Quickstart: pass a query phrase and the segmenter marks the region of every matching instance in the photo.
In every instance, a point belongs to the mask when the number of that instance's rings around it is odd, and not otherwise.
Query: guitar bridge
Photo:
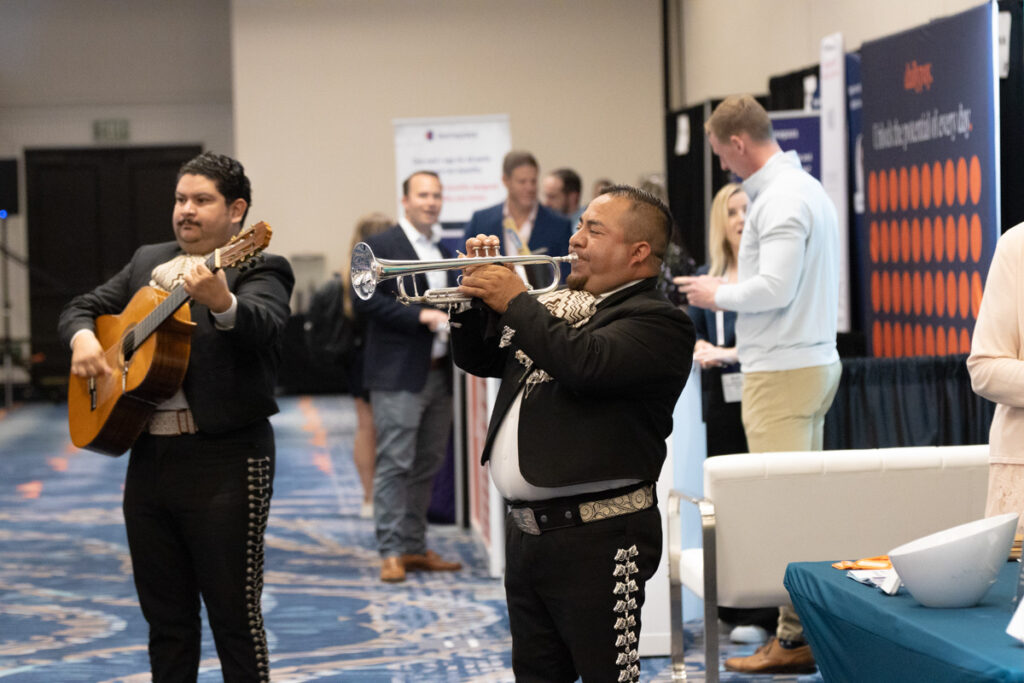
[[[90,377],[88,380],[88,387],[90,398],[90,410],[92,411],[96,410],[97,404],[97,400],[96,383],[94,377]]]

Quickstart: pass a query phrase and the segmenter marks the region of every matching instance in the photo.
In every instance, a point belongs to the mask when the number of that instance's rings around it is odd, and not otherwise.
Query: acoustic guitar
[[[68,390],[68,408],[70,435],[75,446],[114,456],[122,455],[139,436],[158,405],[173,396],[181,386],[188,366],[191,336],[194,326],[187,303],[190,297],[179,284],[168,293],[150,286],[140,288],[119,315],[102,315],[95,319],[96,334],[112,372],[106,376],[86,379],[70,374]],[[204,264],[212,271],[227,267],[242,266],[255,257],[269,244],[272,232],[269,225],[261,222],[238,234],[209,257]]]

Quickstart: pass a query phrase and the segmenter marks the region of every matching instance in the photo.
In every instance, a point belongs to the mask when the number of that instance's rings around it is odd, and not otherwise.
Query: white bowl
[[[894,548],[888,554],[895,570],[911,595],[924,606],[945,608],[968,607],[977,604],[995,581],[1000,570],[1007,562],[1018,519],[1018,513],[1006,513],[956,526],[915,540]]]

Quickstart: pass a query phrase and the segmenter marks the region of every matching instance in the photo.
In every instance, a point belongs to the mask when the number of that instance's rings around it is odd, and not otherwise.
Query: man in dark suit
[[[690,370],[694,336],[692,322],[655,287],[672,224],[667,207],[654,196],[632,187],[614,186],[590,203],[568,246],[577,257],[566,289],[535,297],[526,294],[521,279],[501,265],[468,267],[459,290],[482,301],[453,316],[453,351],[456,364],[472,374],[502,378],[481,459],[508,505],[505,582],[513,645],[513,667],[517,681],[637,681],[640,673],[636,647],[645,585],[660,561],[662,533],[653,489],[666,454],[665,440],[672,430],[672,413]],[[481,235],[467,240],[467,254],[480,243],[496,244],[496,238]]]
[[[569,218],[572,230],[576,228],[585,208],[580,205],[581,197],[581,180],[578,174],[571,168],[558,168],[545,176],[541,184],[541,204],[547,208],[559,213]]]
[[[196,680],[200,657],[200,596],[205,604],[225,680],[269,681],[269,659],[261,609],[264,535],[272,492],[275,446],[269,416],[277,411],[274,389],[294,277],[286,259],[266,254],[263,262],[242,273],[236,270],[211,272],[203,261],[239,231],[250,205],[250,184],[240,163],[228,157],[205,152],[182,166],[178,175],[173,213],[174,241],[140,247],[122,270],[107,282],[73,299],[60,314],[59,332],[72,349],[72,374],[90,378],[113,372],[94,333],[94,320],[99,315],[120,313],[139,289],[148,285],[168,291],[180,284],[191,297],[191,319],[195,324],[184,382],[175,395],[160,405],[132,447],[125,485],[123,507],[136,587],[142,611],[149,625],[149,652],[154,682]]]
[[[370,392],[377,446],[374,480],[374,517],[381,562],[380,580],[387,582],[404,582],[407,570],[446,571],[461,569],[460,563],[445,561],[426,547],[427,516],[433,480],[446,455],[452,420],[451,367],[447,333],[448,313],[428,305],[414,304],[406,306],[396,300],[397,280],[383,280],[368,300],[353,296],[354,309],[366,320],[364,368],[364,385]],[[437,260],[454,256],[440,244],[437,225],[442,205],[442,188],[437,174],[421,170],[403,181],[403,218],[391,229],[368,238],[367,243],[378,258],[401,260]],[[435,271],[415,276],[417,292],[454,283],[452,271]]]
[[[530,152],[512,151],[504,156],[502,181],[507,191],[507,199],[503,203],[475,212],[465,227],[465,239],[481,234],[497,236],[500,241],[501,253],[505,255],[545,254],[551,256],[563,256],[567,254],[569,240],[575,227],[571,225],[568,218],[538,203],[538,163]],[[534,288],[543,288],[551,283],[551,269],[547,266],[527,265],[522,272]],[[568,274],[568,266],[561,266],[561,280]]]

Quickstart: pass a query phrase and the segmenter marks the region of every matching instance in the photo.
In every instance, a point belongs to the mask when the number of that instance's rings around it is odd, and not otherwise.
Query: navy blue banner
[[[859,330],[870,330],[871,324],[865,318],[866,310],[862,284],[863,272],[861,264],[867,249],[866,241],[862,241],[866,194],[866,182],[863,159],[863,103],[860,52],[845,55],[847,108],[848,156],[848,174],[850,189],[849,225],[848,232],[851,237],[849,246],[851,299],[851,318],[855,319]]]
[[[769,112],[772,122],[775,138],[781,148],[785,151],[795,151],[798,155],[805,170],[817,179],[821,179],[820,157],[821,151],[820,115],[817,111],[811,112],[795,112],[783,111],[781,112]]]
[[[861,253],[859,277],[870,349],[874,356],[942,355],[968,352],[984,281],[999,233],[998,114],[995,65],[994,4],[986,5],[863,45],[861,52],[863,99],[863,173],[866,180],[864,218],[857,235]]]

